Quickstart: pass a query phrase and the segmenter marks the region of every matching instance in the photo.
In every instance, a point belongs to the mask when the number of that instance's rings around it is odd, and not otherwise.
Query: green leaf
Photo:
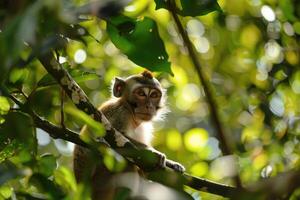
[[[217,1],[218,0],[180,0],[180,2],[176,1],[176,2],[180,3],[180,5],[176,4],[176,13],[182,16],[194,16],[192,17],[198,16],[205,15],[211,12],[216,11],[221,11],[221,9]],[[165,0],[155,0],[156,5],[156,9],[164,8],[170,10]]]
[[[154,0],[156,5],[156,10],[161,9],[159,8],[163,8],[168,9],[168,6],[167,1],[163,0]]]
[[[56,169],[57,165],[56,161],[56,157],[50,154],[43,154],[38,160],[38,171],[39,173],[44,175],[44,176],[48,177],[52,175],[54,170]]]
[[[14,69],[13,68],[9,74],[9,86],[10,84],[13,88],[14,87],[18,88],[22,86],[27,79],[28,81],[29,74],[29,70],[25,68],[21,69],[15,68]]]
[[[182,10],[179,11],[179,14],[183,16],[196,16],[205,15],[211,12],[216,11],[220,11],[221,9],[217,2],[217,0],[191,0],[187,1],[185,0],[181,0]]]
[[[54,179],[57,184],[58,184],[67,191],[76,191],[77,187],[75,178],[73,173],[69,168],[61,166],[56,171],[55,169],[54,175]]]
[[[21,148],[22,150],[23,145],[19,142],[17,140],[14,140],[7,142],[6,146],[0,151],[0,163],[9,158],[15,155],[17,151],[18,152]]]
[[[100,123],[96,121],[91,117],[84,112],[73,107],[66,107],[65,109],[66,113],[67,113],[73,116],[73,117],[78,119],[84,122],[92,131],[97,137],[101,136],[100,137],[104,136],[105,130],[104,126]]]
[[[2,149],[1,147],[6,146],[7,143],[4,143],[10,140],[17,139],[19,140],[27,143],[27,145],[32,145],[32,138],[34,137],[33,132],[33,126],[32,128],[33,123],[30,117],[27,115],[21,112],[11,112],[4,116],[5,121],[4,123],[0,125],[0,150]]]
[[[138,20],[123,16],[118,16],[111,18],[107,25],[107,31],[114,45],[132,61],[137,64],[152,71],[166,72],[172,74],[172,73],[168,59],[169,58],[164,46],[163,42],[159,35],[157,26],[155,21],[147,17],[143,18],[142,20]]]
[[[2,161],[7,158],[17,153],[16,158],[20,162],[26,162],[30,160],[32,155],[31,153],[36,150],[36,146],[34,140],[35,139],[32,119],[27,115],[21,112],[11,112],[4,116],[4,123],[0,125],[0,152],[1,150],[0,159]]]
[[[126,163],[122,156],[121,156],[117,153],[114,151],[110,149],[106,149],[105,153],[103,155],[103,160],[104,164],[107,168],[108,169],[112,172],[121,172],[125,169],[126,165]]]
[[[73,69],[69,70],[69,72],[70,74],[77,83],[85,81],[92,80],[100,78],[100,76],[95,73],[84,71],[76,69]],[[56,80],[54,79],[53,78],[50,74],[46,74],[38,83],[37,86],[40,87],[45,87],[54,85],[58,84]]]

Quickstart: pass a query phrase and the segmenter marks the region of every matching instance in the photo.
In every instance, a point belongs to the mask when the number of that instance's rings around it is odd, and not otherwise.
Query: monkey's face
[[[136,119],[143,121],[149,121],[156,115],[157,111],[160,107],[160,103],[162,95],[162,92],[157,88],[149,87],[145,87],[141,86],[133,90],[131,100],[133,107],[133,111]]]
[[[146,71],[141,74],[131,76],[125,79],[120,78],[116,77],[113,86],[113,95],[118,98],[121,98],[121,101],[127,102],[133,115],[136,120],[143,121],[148,121],[152,120],[155,115],[156,115],[158,110],[164,106],[165,97],[164,92],[158,80],[154,78],[150,72]]]

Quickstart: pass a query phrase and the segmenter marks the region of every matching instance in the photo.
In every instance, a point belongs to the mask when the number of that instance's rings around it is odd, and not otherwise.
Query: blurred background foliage
[[[79,24],[71,11],[87,3],[87,0],[62,1],[56,0],[35,1],[31,0],[0,1],[0,54],[1,82],[21,100],[25,101],[23,93],[29,96],[29,104],[39,115],[56,124],[60,124],[61,117],[60,112],[61,91],[38,61],[32,56],[32,52],[42,52],[51,48],[64,47],[58,53],[58,61],[67,68],[91,100],[94,105],[99,105],[110,97],[110,84],[115,76],[125,77],[143,71],[141,62],[147,67],[157,72],[155,74],[167,90],[169,112],[163,121],[155,123],[154,147],[163,152],[169,157],[182,163],[190,174],[233,185],[232,178],[238,170],[243,183],[247,184],[300,167],[300,70],[299,66],[300,10],[300,2],[296,0],[218,0],[219,10],[200,16],[186,16],[181,19],[196,50],[204,71],[213,87],[223,125],[227,131],[235,156],[222,156],[214,128],[210,122],[208,106],[201,84],[194,70],[186,49],[169,12],[165,9],[155,9],[157,1],[145,0],[134,0],[124,7],[123,15],[132,18],[138,18],[143,36],[143,19],[152,19],[156,23],[149,31],[159,32],[159,40],[155,44],[163,42],[162,52],[156,52],[145,34],[145,39],[133,44],[150,51],[145,55],[140,55],[138,51],[126,51],[126,41],[118,43],[120,35],[130,32],[130,28],[118,33],[115,29],[118,19],[108,22],[89,15],[79,15],[80,20]],[[76,185],[72,171],[72,153],[74,145],[66,141],[50,138],[46,132],[33,127],[31,119],[25,114],[17,112],[18,108],[1,91],[0,100],[0,199],[20,197],[26,198],[81,199],[86,194],[82,185]],[[65,98],[65,125],[78,132],[87,119],[77,111],[71,101]],[[196,199],[224,199],[221,197],[185,188]],[[65,45],[54,41],[62,34],[68,39]],[[107,160],[108,165],[114,166],[113,162],[118,162],[112,155]],[[291,199],[300,199],[299,189],[292,194]],[[156,57],[159,68],[149,66]],[[133,40],[141,36],[131,36]]]

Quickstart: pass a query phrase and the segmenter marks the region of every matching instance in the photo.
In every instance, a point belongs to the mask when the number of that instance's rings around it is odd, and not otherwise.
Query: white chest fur
[[[152,123],[150,123],[144,122],[136,128],[129,127],[126,133],[126,135],[127,135],[131,138],[148,146],[152,145],[151,144],[151,142],[153,135],[152,136],[153,131],[153,128]]]

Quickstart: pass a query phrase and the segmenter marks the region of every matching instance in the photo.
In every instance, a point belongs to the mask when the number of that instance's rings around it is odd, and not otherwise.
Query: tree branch
[[[31,116],[36,126],[41,129],[48,133],[52,138],[57,139],[62,139],[73,143],[90,149],[96,153],[101,155],[97,148],[87,143],[80,139],[79,134],[67,128],[57,126],[50,122],[44,119],[37,114],[28,106],[23,104],[17,99],[14,96],[10,95],[8,91],[2,86],[2,91],[5,91],[5,95],[12,99],[20,108],[24,112],[25,112]],[[214,182],[199,178],[186,174],[182,174],[177,173],[176,175],[182,177],[184,184],[193,188],[200,191],[208,192],[226,197],[228,197],[234,193],[236,193],[235,188],[230,186]],[[168,184],[163,180],[158,181],[163,184]],[[105,145],[102,143],[97,141],[97,145]],[[152,180],[157,181],[157,178],[152,178]]]
[[[179,18],[176,13],[176,8],[174,4],[175,4],[173,0],[168,0],[170,10],[178,30],[183,40],[184,44],[187,48],[189,54],[194,67],[201,82],[208,102],[211,113],[211,120],[215,127],[217,132],[218,139],[219,139],[221,144],[220,147],[222,151],[225,155],[229,155],[232,154],[222,126],[221,121],[218,114],[217,104],[214,99],[212,91],[211,86],[204,73],[201,68],[201,65],[194,50],[193,45],[190,40],[182,24],[181,23]]]
[[[62,139],[73,143],[90,149],[94,151],[98,151],[97,150],[96,148],[91,148],[91,146],[80,139],[78,134],[70,129],[64,128],[59,127],[46,120],[42,119],[41,117],[34,113],[31,113],[31,117],[32,116],[37,127],[40,128],[45,131],[53,138],[58,139]],[[225,197],[229,197],[236,192],[236,188],[227,185],[214,182],[208,180],[195,177],[185,173],[182,176],[178,173],[176,174],[182,177],[185,185],[197,190],[207,192],[214,194],[220,195]],[[97,142],[97,144],[102,145],[104,145],[99,142]],[[157,181],[155,178],[152,180]],[[99,154],[101,152],[95,152]],[[159,182],[163,183],[165,182],[161,181]]]
[[[238,191],[237,188],[227,185],[218,183],[204,179],[195,177],[191,175],[187,174],[183,174],[184,177],[186,182],[185,181],[185,185],[197,190],[210,193],[215,194],[221,195],[225,197],[230,197]]]
[[[299,180],[300,178],[300,170],[297,171],[292,171],[284,173],[272,178],[262,180],[248,186],[243,189],[239,190],[234,187],[214,182],[204,179],[195,177],[190,175],[186,173],[182,174],[177,173],[172,175],[179,177],[185,185],[197,190],[227,197],[232,197],[236,199],[240,199],[240,197],[247,196],[255,196],[268,190],[268,197],[277,197],[292,193],[296,188],[299,188],[300,184]],[[32,116],[33,120],[37,127],[47,132],[51,137],[65,140],[82,146],[90,149],[100,155],[101,155],[98,149],[80,139],[78,133],[75,132],[69,129],[57,126],[37,115],[27,104],[23,104],[19,101],[13,96],[2,86],[1,90],[4,94],[12,99],[19,106],[22,111],[27,113]],[[167,178],[163,179],[157,179],[159,178],[154,176],[150,179],[161,183],[166,185],[170,185]],[[130,154],[134,157],[138,157],[144,153],[141,149],[134,147],[136,150],[136,155]],[[128,151],[122,150],[118,152],[125,157],[126,157]],[[141,157],[139,162],[145,162],[145,158]],[[100,142],[97,142],[97,145],[104,145]],[[139,164],[135,162],[136,159],[133,159],[135,161],[133,163],[139,165]],[[109,132],[107,135],[111,133]]]
[[[110,123],[100,110],[98,110],[93,106],[84,92],[68,73],[68,72],[59,65],[52,54],[49,52],[39,56],[40,61],[48,72],[48,73],[52,75],[70,98],[77,108],[83,111],[89,115],[94,119],[104,125],[106,130],[106,134],[104,138],[109,144],[112,148],[125,157],[130,160],[134,160],[137,165],[143,169],[147,169],[152,168],[160,161],[157,155],[149,150],[145,152],[153,159],[148,159],[148,163],[144,161],[146,160],[142,160],[142,156],[136,156],[140,154],[140,150],[126,138],[123,134],[112,127]]]
[[[291,194],[296,188],[299,188],[300,184],[299,180],[300,178],[300,170],[295,171],[291,171],[280,174],[275,177],[270,178],[259,181],[251,184],[245,187],[245,189],[239,190],[231,186],[214,182],[204,179],[195,177],[186,173],[182,174],[177,173],[172,175],[177,176],[182,180],[185,185],[197,190],[227,197],[231,197],[234,199],[241,199],[244,197],[255,197],[268,191],[267,196],[271,199],[275,199],[287,195]],[[33,119],[37,127],[47,132],[52,138],[65,140],[90,149],[100,155],[98,149],[86,143],[80,139],[78,133],[75,132],[69,129],[60,127],[55,125],[39,116],[33,111],[26,104],[24,105],[14,97],[1,87],[1,91],[4,91],[4,95],[10,97],[16,104],[20,106],[20,109],[30,115]],[[151,180],[159,182],[166,185],[170,185],[168,178],[163,178],[158,180],[154,175]],[[97,145],[104,145],[100,142],[97,142]]]
[[[62,139],[73,143],[84,147],[90,148],[88,144],[79,138],[79,134],[67,128],[63,128],[59,127],[44,119],[39,116],[36,113],[32,112],[31,115],[33,119],[36,126],[41,129],[47,132],[52,138],[57,139]]]
[[[110,145],[114,149],[129,160],[133,160],[134,163],[145,170],[153,169],[156,163],[157,162],[149,161],[149,157],[157,156],[152,151],[144,149],[139,149],[119,132],[113,128],[103,114],[92,105],[83,91],[67,72],[57,63],[52,55],[49,53],[39,57],[39,59],[45,68],[58,82],[76,106],[79,109],[87,113],[97,121],[103,123],[106,129],[106,134],[104,138]],[[230,186],[216,183],[194,177],[187,174],[181,174],[177,173],[184,181],[186,185],[198,190],[204,191],[208,191],[214,194],[220,195],[228,198],[235,190],[235,188]],[[34,116],[36,123],[39,127],[48,132],[56,131],[62,134],[60,135],[51,133],[50,135],[70,141],[80,145],[86,146],[86,143],[82,143],[83,141],[70,130],[61,128],[43,120],[40,117]],[[172,163],[167,161],[167,165],[172,169]],[[69,133],[72,137],[67,136]]]

